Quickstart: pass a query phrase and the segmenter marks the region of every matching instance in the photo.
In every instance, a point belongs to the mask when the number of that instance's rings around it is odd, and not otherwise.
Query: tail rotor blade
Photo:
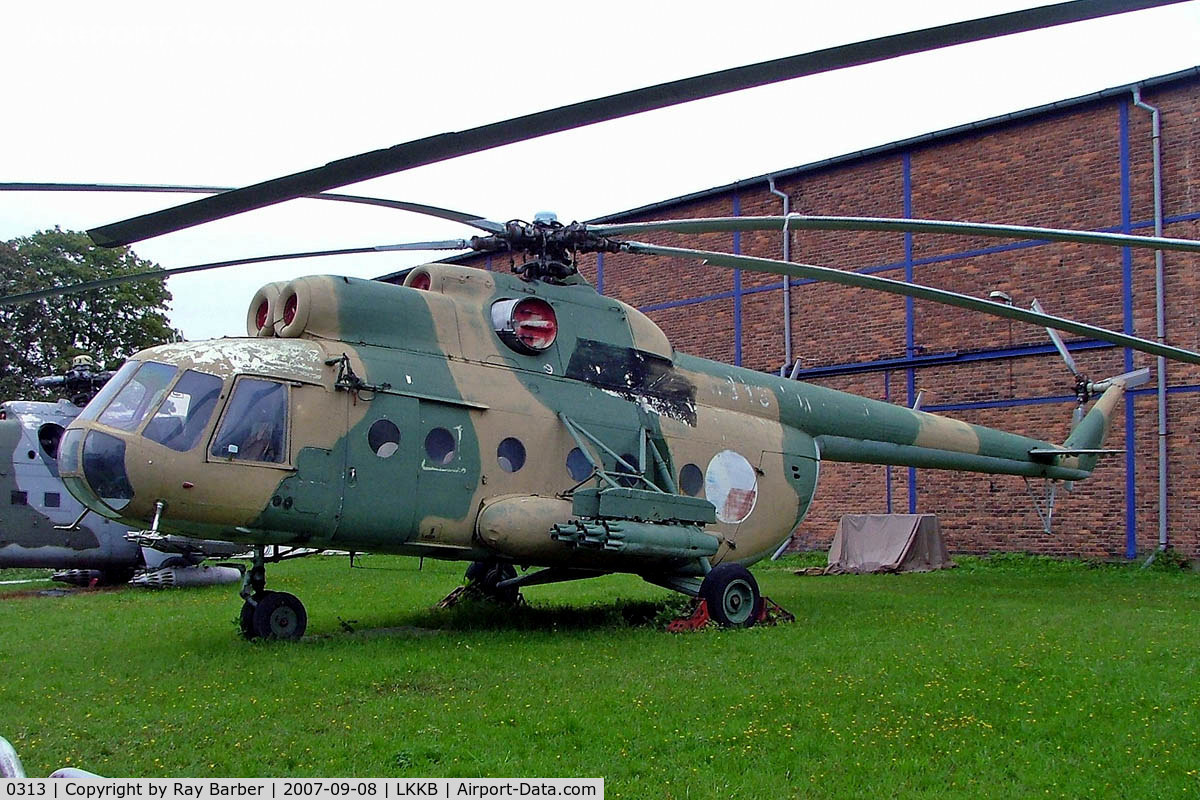
[[[1071,431],[1082,421],[1084,415],[1083,405],[1077,404],[1072,413]]]
[[[1046,328],[1047,333],[1072,374],[1078,377],[1080,374],[1077,364],[1071,355],[1058,331],[1051,328]],[[1033,311],[1039,314],[1044,314],[1046,313],[1038,300],[1036,298],[1031,302],[1031,307]]]

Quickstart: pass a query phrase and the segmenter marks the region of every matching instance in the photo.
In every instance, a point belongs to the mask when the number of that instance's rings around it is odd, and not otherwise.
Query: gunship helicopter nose
[[[103,431],[69,428],[60,442],[59,454],[62,477],[69,491],[89,509],[106,517],[115,517],[133,498],[133,490],[126,467],[126,444],[123,439]]]

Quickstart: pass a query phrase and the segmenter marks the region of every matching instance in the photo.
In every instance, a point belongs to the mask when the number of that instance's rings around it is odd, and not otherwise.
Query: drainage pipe
[[[1168,547],[1167,507],[1168,497],[1167,474],[1168,465],[1167,450],[1166,360],[1160,355],[1157,360],[1158,466],[1159,533],[1158,548],[1163,551]],[[1133,89],[1133,101],[1136,106],[1150,112],[1152,128],[1152,150],[1154,221],[1155,237],[1162,237],[1163,219],[1160,110],[1142,101],[1139,85]],[[1156,323],[1156,340],[1162,344],[1165,340],[1165,304],[1163,251],[1155,250]]]
[[[784,365],[792,365],[793,361],[790,290],[790,278],[784,275],[783,288],[784,361]],[[790,212],[790,196],[785,192],[777,190],[774,177],[770,175],[768,179],[769,191],[782,199],[782,213],[785,219],[782,237],[782,260],[789,263],[791,259],[791,236],[786,219]]]

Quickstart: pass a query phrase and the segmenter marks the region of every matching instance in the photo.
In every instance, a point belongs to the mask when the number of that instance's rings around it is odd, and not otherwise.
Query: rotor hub
[[[1075,376],[1075,392],[1077,403],[1082,406],[1088,402],[1093,395],[1094,386],[1084,374],[1080,373]]]
[[[580,253],[621,251],[621,243],[591,232],[585,224],[573,222],[565,226],[549,214],[539,214],[532,223],[514,219],[505,224],[503,232],[484,237],[472,237],[470,244],[475,251],[491,253],[523,253],[531,258],[524,263],[513,268],[524,280],[542,280],[554,283],[560,282],[577,273],[577,260]]]

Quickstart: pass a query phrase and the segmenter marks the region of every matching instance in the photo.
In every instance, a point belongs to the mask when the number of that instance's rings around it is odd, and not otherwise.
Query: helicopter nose
[[[67,487],[78,500],[92,510],[112,518],[132,500],[134,493],[126,469],[126,446],[124,440],[103,431],[70,428],[64,435],[60,445],[60,472]],[[82,438],[82,448],[78,445]]]

